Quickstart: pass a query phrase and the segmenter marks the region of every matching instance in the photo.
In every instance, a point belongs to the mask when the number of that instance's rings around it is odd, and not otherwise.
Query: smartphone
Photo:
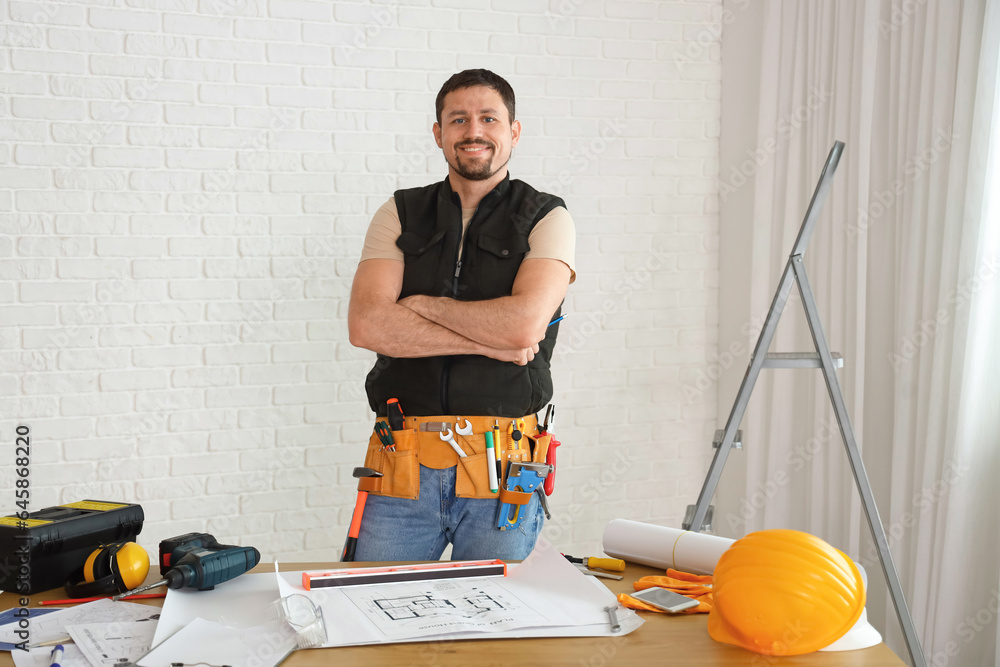
[[[629,595],[666,612],[674,613],[699,605],[698,601],[665,589],[657,587],[651,587],[640,591],[629,593]]]

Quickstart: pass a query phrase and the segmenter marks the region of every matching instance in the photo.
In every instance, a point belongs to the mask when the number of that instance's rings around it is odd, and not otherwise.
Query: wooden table
[[[577,667],[608,667],[612,665],[650,665],[671,664],[694,666],[776,665],[780,667],[816,666],[857,667],[897,667],[906,665],[884,644],[857,651],[828,653],[817,652],[800,656],[772,658],[716,642],[709,637],[706,627],[707,614],[669,616],[647,612],[639,612],[646,622],[637,630],[625,636],[606,637],[439,641],[296,651],[283,663],[282,667],[318,667],[326,665],[376,667],[458,665],[472,667],[511,667],[528,664],[543,667],[570,665]],[[629,564],[622,581],[600,579],[615,593],[632,592],[631,582],[643,576],[663,573],[644,566]],[[323,569],[340,566],[320,563],[284,564],[281,569],[289,571]],[[31,607],[37,607],[39,601],[66,597],[62,588],[31,596]],[[0,597],[0,610],[17,606],[17,596],[4,592]],[[0,667],[14,665],[9,653],[1,653]],[[273,564],[261,564],[254,572],[273,572]],[[140,601],[145,604],[162,605],[162,599]],[[157,580],[154,570],[146,582]],[[328,625],[337,620],[327,618]]]

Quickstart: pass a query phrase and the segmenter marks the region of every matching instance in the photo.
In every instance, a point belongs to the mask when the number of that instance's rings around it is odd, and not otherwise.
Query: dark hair
[[[469,69],[452,75],[442,86],[436,97],[436,119],[440,124],[445,96],[449,93],[459,89],[477,86],[484,86],[492,89],[500,95],[509,113],[509,121],[513,122],[515,118],[515,97],[513,89],[507,81],[500,76],[489,70],[483,69]]]

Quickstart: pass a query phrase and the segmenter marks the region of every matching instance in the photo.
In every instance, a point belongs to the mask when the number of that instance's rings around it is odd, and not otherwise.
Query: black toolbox
[[[64,586],[70,575],[81,568],[90,554],[100,545],[132,541],[141,532],[144,516],[141,505],[103,501],[86,500],[32,512],[24,521],[13,515],[0,518],[0,590],[26,595]]]

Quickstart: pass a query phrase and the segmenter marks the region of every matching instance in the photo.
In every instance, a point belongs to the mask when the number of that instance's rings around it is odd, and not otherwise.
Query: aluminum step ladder
[[[759,373],[764,368],[821,368],[823,373],[868,523],[914,667],[926,667],[926,663],[892,558],[887,539],[859,450],[836,372],[836,367],[843,366],[843,358],[829,350],[803,260],[803,256],[828,193],[845,144],[836,140],[827,159],[786,265],[725,428],[715,433],[716,450],[696,505],[690,506],[682,528],[698,532],[709,527],[710,502],[715,492],[731,449],[742,447],[742,434],[739,427]],[[797,284],[816,352],[804,353],[767,353],[793,284]]]

